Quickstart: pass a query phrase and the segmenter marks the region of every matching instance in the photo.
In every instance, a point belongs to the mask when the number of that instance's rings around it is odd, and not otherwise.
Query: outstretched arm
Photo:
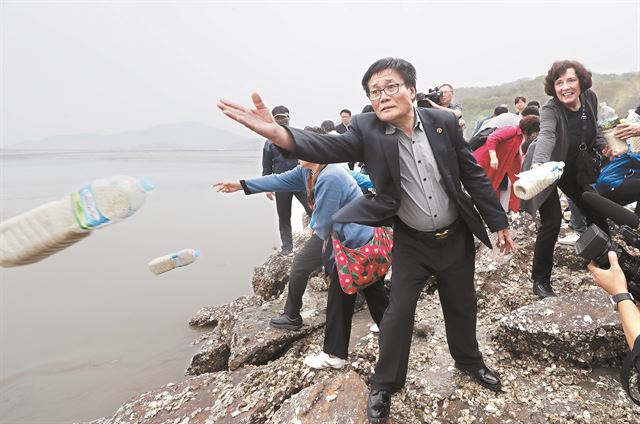
[[[219,182],[214,184],[214,188],[215,188],[217,192],[231,193],[242,189],[240,182],[234,182]]]
[[[249,179],[239,181],[246,194],[250,194],[264,192],[302,192],[306,191],[306,179],[307,171],[299,165],[296,168],[280,174],[275,174]]]
[[[295,168],[282,174],[273,174],[250,179],[242,180],[235,182],[219,182],[213,185],[217,192],[231,193],[243,189],[246,195],[264,192],[296,192],[305,191],[306,171],[300,165]]]
[[[276,123],[269,110],[262,100],[258,93],[252,93],[251,98],[256,109],[249,109],[231,101],[221,99],[216,106],[227,116],[243,125],[258,134],[272,141],[275,145],[288,151],[294,150],[294,143],[291,134],[283,127]]]

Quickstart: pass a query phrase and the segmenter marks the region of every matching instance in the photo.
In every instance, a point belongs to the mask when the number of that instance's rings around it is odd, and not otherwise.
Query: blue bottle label
[[[177,255],[175,254],[170,256],[170,258],[174,266],[175,267],[179,267],[183,266],[183,264],[181,258]]]
[[[105,225],[111,221],[103,215],[98,208],[94,193],[93,192],[90,185],[86,186],[82,187],[76,192],[72,193],[72,207],[77,221],[81,228],[88,229],[93,229]]]

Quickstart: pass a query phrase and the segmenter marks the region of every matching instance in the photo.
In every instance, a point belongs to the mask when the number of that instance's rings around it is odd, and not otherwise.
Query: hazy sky
[[[348,2],[305,2],[109,1],[38,2],[1,0],[1,145],[50,136],[86,132],[111,133],[182,121],[199,121],[248,135],[248,131],[227,120],[214,106],[221,96],[249,104],[251,91],[260,91],[268,105],[285,104],[292,110],[292,126],[317,125],[324,119],[338,120],[338,111],[345,106],[357,112],[368,102],[360,86],[361,75],[374,60],[389,55],[411,60],[418,70],[418,90],[424,90],[439,83],[450,82],[455,86],[486,86],[544,74],[554,59],[578,59],[596,73],[618,73],[640,71],[640,0],[620,1],[545,1]]]

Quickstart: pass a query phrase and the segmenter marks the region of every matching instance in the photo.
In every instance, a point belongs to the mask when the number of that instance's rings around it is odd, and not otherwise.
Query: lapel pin
[[[443,132],[442,128],[438,127],[436,130],[437,133],[440,134]]]

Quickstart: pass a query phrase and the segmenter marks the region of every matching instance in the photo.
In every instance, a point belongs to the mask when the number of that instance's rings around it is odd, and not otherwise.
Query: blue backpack
[[[617,187],[626,180],[632,178],[640,178],[640,153],[626,153],[614,158],[609,164],[608,164],[602,168],[600,175],[595,184],[595,187],[598,192],[608,191]]]

